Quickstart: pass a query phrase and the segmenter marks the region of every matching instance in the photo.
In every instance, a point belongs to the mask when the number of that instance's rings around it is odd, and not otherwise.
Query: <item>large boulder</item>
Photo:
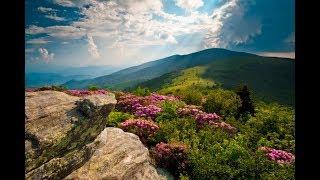
[[[148,150],[142,143],[139,139],[139,137],[134,134],[125,132],[118,128],[107,127],[109,128],[104,129],[101,134],[97,137],[95,141],[87,146],[94,146],[94,150],[90,158],[86,163],[66,177],[65,179],[108,179],[131,180],[151,180],[166,179],[165,176],[159,175],[156,169],[151,163]]]
[[[25,154],[26,158],[25,163],[25,167],[26,179],[60,179],[70,174],[73,170],[78,168],[88,160],[93,152],[94,146],[87,146],[102,132],[106,125],[108,115],[113,109],[116,103],[116,100],[113,94],[103,95],[91,95],[83,97],[78,97],[69,95],[63,92],[53,91],[39,91],[35,92],[25,92]]]

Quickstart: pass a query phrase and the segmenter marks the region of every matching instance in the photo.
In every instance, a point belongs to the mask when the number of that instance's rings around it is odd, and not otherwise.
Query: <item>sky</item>
[[[249,52],[266,56],[290,57],[295,58],[295,0],[289,0],[25,0],[25,57],[26,69],[32,69],[36,71],[44,68],[57,67],[112,66],[131,66],[177,54],[187,54],[209,48],[224,48],[237,51]]]

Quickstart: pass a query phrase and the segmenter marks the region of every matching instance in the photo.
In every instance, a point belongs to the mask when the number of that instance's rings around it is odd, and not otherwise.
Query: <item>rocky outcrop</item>
[[[71,96],[63,92],[53,91],[39,91],[35,92],[26,92],[25,107],[26,114],[25,131],[25,153],[26,179],[113,179],[148,180],[166,179],[168,178],[159,174],[150,161],[148,149],[144,146],[136,135],[125,132],[117,128],[106,128],[107,116],[114,107],[116,102],[113,94],[107,95],[91,95],[83,97],[79,97]]]
[[[73,172],[68,176],[64,179],[108,179],[131,180],[147,180],[167,179],[163,176],[158,175],[157,170],[151,165],[149,156],[149,152],[147,148],[143,145],[139,139],[139,137],[131,133],[124,132],[122,129],[109,127],[102,131],[102,132],[93,143],[88,146],[95,146],[94,151],[90,159],[81,167]]]
[[[25,167],[26,179],[58,179],[67,175],[75,169],[81,166],[91,155],[93,150],[93,146],[85,146],[93,141],[104,129],[107,121],[107,116],[113,109],[116,103],[115,98],[113,94],[107,95],[92,95],[84,97],[77,97],[68,95],[64,92],[52,91],[38,91],[36,92],[26,92],[25,97],[25,158]]]

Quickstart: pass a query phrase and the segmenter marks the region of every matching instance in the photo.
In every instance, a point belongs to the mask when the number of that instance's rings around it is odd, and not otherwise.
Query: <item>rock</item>
[[[26,179],[60,179],[66,176],[75,169],[81,166],[92,154],[94,146],[88,146],[104,129],[107,121],[107,117],[114,107],[116,103],[114,95],[91,95],[87,97],[77,97],[69,95],[63,92],[53,91],[38,91],[36,92],[26,92],[25,95],[25,155],[25,167]],[[82,113],[83,107],[91,107],[86,109],[86,113]]]
[[[94,142],[87,146],[94,146],[94,151],[90,159],[81,167],[70,174],[64,179],[108,179],[131,180],[151,180],[166,179],[166,176],[160,176],[155,168],[151,163],[148,150],[142,143],[137,136],[131,133],[124,132],[122,129],[109,127],[104,129],[100,135],[96,138]]]

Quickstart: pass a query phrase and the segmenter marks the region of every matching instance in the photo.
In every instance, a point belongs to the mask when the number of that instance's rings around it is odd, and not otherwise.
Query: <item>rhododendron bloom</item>
[[[154,93],[153,92],[150,96],[140,97],[135,95],[129,94],[125,94],[119,97],[118,99],[117,108],[125,112],[129,112],[135,114],[135,116],[140,117],[144,117],[148,119],[155,119],[158,113],[162,110],[159,106],[160,106],[160,102],[162,102],[166,100],[172,101],[177,100],[177,98],[173,96],[167,96],[161,95]]]
[[[187,147],[185,144],[179,143],[165,143],[161,142],[156,145],[152,150],[152,152],[158,165],[165,168],[172,169],[176,169],[180,172],[186,170],[188,164],[186,155]]]
[[[269,147],[259,147],[261,148],[258,148],[266,153],[266,157],[270,160],[274,161],[279,164],[290,164],[294,162],[295,158],[295,157],[292,153],[281,150],[277,150]]]
[[[139,136],[142,142],[145,143],[147,142],[148,138],[154,135],[157,130],[158,132],[159,127],[157,124],[152,121],[141,119],[129,119],[121,123],[120,124],[120,128],[124,130],[135,134]]]

